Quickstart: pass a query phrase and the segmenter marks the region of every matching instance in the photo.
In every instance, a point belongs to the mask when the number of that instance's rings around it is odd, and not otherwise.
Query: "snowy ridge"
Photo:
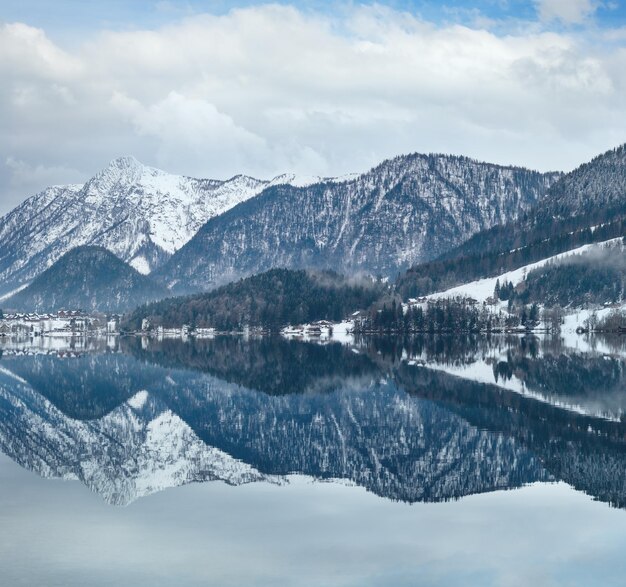
[[[142,164],[132,157],[122,157],[115,160],[83,185],[53,186],[30,198],[0,220],[0,294],[19,288],[47,268],[72,248],[83,245],[102,245],[143,274],[149,273],[188,241],[207,220],[258,194],[271,184],[307,183],[304,179],[291,175],[281,176],[272,182],[239,175],[225,181],[193,178],[171,174]]]
[[[338,177],[327,177],[303,175],[291,173],[286,173],[278,176],[270,181],[267,187],[278,185],[290,185],[297,188],[307,187],[319,183],[345,183],[357,179],[361,174],[348,174]]]

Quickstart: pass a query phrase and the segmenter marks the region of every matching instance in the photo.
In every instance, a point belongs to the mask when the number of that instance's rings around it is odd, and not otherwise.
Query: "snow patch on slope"
[[[145,257],[140,255],[132,259],[129,264],[137,271],[141,274],[145,275],[149,274],[151,269],[149,263]]]
[[[14,295],[25,289],[29,284],[27,283],[1,296],[0,297],[0,302],[2,302],[8,299]]]
[[[534,263],[529,264],[512,271],[507,272],[495,277],[486,278],[474,281],[437,293],[431,294],[427,297],[431,299],[437,299],[459,297],[471,297],[479,301],[484,301],[493,295],[496,283],[499,279],[500,284],[511,281],[515,286],[522,282],[530,271],[544,266],[550,262],[561,260],[574,255],[579,255],[590,251],[615,245],[622,241],[621,237],[620,237],[597,243],[584,245],[568,251],[555,255]]]
[[[269,182],[268,186],[279,185],[290,185],[294,187],[306,187],[320,183],[343,183],[355,180],[361,176],[361,174],[354,173],[336,177],[324,177],[312,175],[307,175],[291,173],[285,173],[274,178]]]
[[[148,399],[148,392],[144,390],[139,392],[131,398],[126,402],[130,407],[136,410],[142,409],[146,403]]]
[[[272,183],[307,185],[317,179],[285,175],[270,181],[239,175],[225,181],[193,178],[171,174],[142,164],[131,156],[116,159],[82,186],[71,185],[51,187],[30,198],[0,220],[0,251],[9,261],[0,273],[0,291],[21,286],[49,267],[72,248],[84,245],[103,246],[143,274],[147,274],[191,239],[208,220],[257,195]]]

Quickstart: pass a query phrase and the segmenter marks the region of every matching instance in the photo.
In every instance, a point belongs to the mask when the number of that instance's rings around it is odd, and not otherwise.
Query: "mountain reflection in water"
[[[431,338],[362,340],[353,345],[318,344],[274,338],[251,339],[220,337],[198,341],[125,339],[95,342],[53,351],[26,345],[5,346],[0,364],[0,450],[22,466],[45,477],[77,479],[112,504],[123,505],[159,490],[192,482],[221,480],[234,486],[253,482],[288,483],[290,474],[354,483],[381,497],[408,502],[443,501],[496,490],[515,488],[538,481],[563,481],[597,499],[621,508],[626,507],[625,359],[614,345],[584,352],[526,338]]]

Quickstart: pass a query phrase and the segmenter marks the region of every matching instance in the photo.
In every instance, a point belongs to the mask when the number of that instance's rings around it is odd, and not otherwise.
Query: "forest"
[[[214,328],[220,331],[238,331],[248,327],[258,327],[274,333],[289,324],[299,324],[320,320],[340,321],[355,310],[369,308],[384,292],[387,286],[369,279],[349,279],[330,271],[316,271],[274,269],[264,273],[240,280],[210,292],[181,298],[170,298],[141,306],[123,320],[122,329],[129,331],[141,330],[143,320],[148,320],[151,328],[157,327],[174,328],[187,325],[193,328]]]
[[[589,214],[557,221],[552,219],[537,219],[530,228],[523,223],[502,226],[480,233],[458,248],[436,260],[415,266],[396,278],[396,288],[403,299],[422,296],[438,291],[442,291],[460,284],[486,277],[491,277],[584,245],[622,237],[626,234],[626,206],[616,210],[603,210],[594,215],[598,225],[592,228]]]
[[[354,333],[359,334],[376,334],[449,333],[503,332],[519,329],[531,329],[538,326],[542,317],[538,305],[534,304],[529,307],[520,307],[518,312],[507,313],[485,304],[479,304],[466,298],[432,300],[424,304],[412,304],[404,311],[401,304],[397,304],[394,299],[390,305],[384,304],[382,308],[373,307],[369,312],[363,313],[355,319]]]

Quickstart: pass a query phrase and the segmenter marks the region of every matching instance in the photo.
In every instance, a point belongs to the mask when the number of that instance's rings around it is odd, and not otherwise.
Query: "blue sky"
[[[164,0],[160,1],[150,0],[57,0],[3,0],[0,10],[0,19],[8,22],[15,21],[26,22],[45,29],[54,37],[70,39],[78,33],[83,34],[87,31],[106,29],[120,30],[157,27],[185,17],[201,13],[224,14],[233,9],[268,4],[259,0]],[[400,11],[405,11],[436,23],[455,22],[472,25],[479,16],[504,24],[516,21],[534,22],[539,18],[538,2],[525,0],[449,0],[442,2],[427,0],[387,0],[351,2],[328,0],[302,0],[292,1],[278,0],[274,3],[295,6],[302,10],[334,14],[340,13],[348,7],[358,5],[384,5]],[[620,27],[626,25],[626,7],[623,0],[591,1],[595,8],[592,21],[584,24],[602,27]],[[562,29],[565,23],[556,19],[544,24],[549,29]],[[566,23],[565,26],[581,26]],[[571,0],[560,0],[564,4]]]
[[[449,0],[443,3],[426,0],[389,0],[376,3],[306,0],[268,4],[256,1],[189,0],[184,2],[144,0],[1,0],[0,11],[0,214],[47,185],[84,182],[116,156],[132,155],[148,165],[190,176],[224,178],[240,173],[267,178],[286,172],[327,176],[364,171],[388,157],[410,152],[446,152],[542,170],[569,170],[626,140],[626,0]]]

